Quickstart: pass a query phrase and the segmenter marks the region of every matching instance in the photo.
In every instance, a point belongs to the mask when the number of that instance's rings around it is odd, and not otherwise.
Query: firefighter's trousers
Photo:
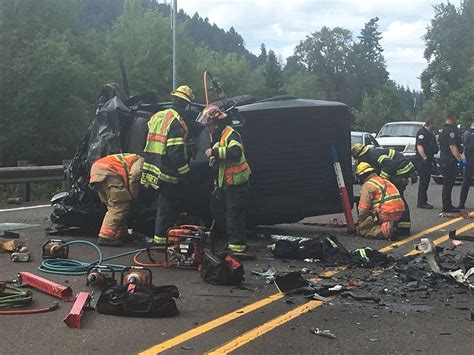
[[[131,196],[128,190],[124,185],[122,178],[117,176],[108,176],[105,180],[95,183],[95,187],[101,202],[105,203],[107,207],[107,211],[103,220],[99,233],[99,237],[111,239],[115,239],[127,235],[127,218],[130,207]]]
[[[381,239],[390,239],[394,232],[394,221],[388,221],[376,220],[372,215],[361,221],[357,227],[357,234],[363,237]]]

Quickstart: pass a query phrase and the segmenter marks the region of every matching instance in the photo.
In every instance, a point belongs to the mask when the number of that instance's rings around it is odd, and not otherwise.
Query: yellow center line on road
[[[384,253],[389,251],[395,248],[397,248],[409,242],[422,237],[433,232],[448,226],[464,219],[462,217],[458,217],[447,221],[438,225],[435,226],[427,229],[411,236],[400,241],[389,245],[383,248],[379,249],[380,252]]]
[[[218,327],[267,305],[284,297],[284,294],[280,293],[276,293],[263,299],[222,316],[187,331],[175,337],[153,346],[140,353],[140,355],[152,355],[160,353],[176,346],[195,337],[207,332]],[[379,251],[384,252],[389,251],[408,242],[445,227],[463,219],[461,218],[456,218],[430,228],[398,242],[393,243],[379,250]],[[336,268],[335,270],[326,272],[320,276],[329,277],[333,276],[345,268]]]
[[[249,331],[221,346],[214,349],[207,353],[207,355],[227,354],[237,349],[276,328],[299,316],[304,314],[322,305],[321,301],[312,300],[285,313]],[[457,230],[456,232],[460,234],[474,228],[474,223],[471,223]],[[437,245],[449,240],[449,234],[447,234],[433,241]],[[421,253],[420,251],[414,250],[404,254],[405,257]]]

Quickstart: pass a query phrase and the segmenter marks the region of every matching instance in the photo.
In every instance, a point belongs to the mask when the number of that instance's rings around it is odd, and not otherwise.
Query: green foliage
[[[151,0],[5,0],[0,2],[0,109],[0,131],[9,133],[0,135],[0,165],[15,165],[17,160],[24,159],[36,164],[56,164],[73,155],[76,147],[94,113],[96,96],[105,83],[122,81],[117,58],[122,58],[127,70],[132,94],[154,91],[162,101],[168,100],[172,84],[172,50],[169,6]],[[417,94],[397,86],[388,80],[377,17],[368,21],[355,40],[348,29],[324,27],[310,35],[298,45],[293,55],[289,57],[283,70],[275,52],[262,44],[259,57],[248,52],[243,39],[232,26],[227,32],[195,14],[192,18],[180,10],[178,16],[178,84],[188,84],[195,92],[198,102],[204,102],[202,75],[205,70],[209,70],[224,89],[228,97],[249,93],[259,99],[288,93],[302,98],[336,100],[348,104],[356,114],[358,129],[376,130],[388,120],[412,119],[420,113],[424,100]],[[447,75],[430,75],[442,71],[431,65],[423,76],[427,83],[435,83],[436,89],[430,94],[440,100],[428,104],[426,110],[451,107],[461,111],[466,120],[472,110],[472,76],[465,70],[455,86]],[[467,4],[461,9],[445,10],[459,20],[467,10]],[[435,25],[428,39],[434,45],[440,32]],[[439,50],[431,50],[430,57],[437,58]],[[439,95],[444,84],[448,95]],[[471,25],[463,21],[464,30]],[[211,94],[210,101],[218,99]]]
[[[389,81],[381,88],[372,94],[365,94],[361,109],[355,112],[356,118],[356,124],[358,129],[363,131],[376,132],[387,122],[400,121],[407,121],[415,119],[413,102],[410,102],[411,96],[408,92],[396,86],[394,82]]]
[[[435,15],[425,36],[426,47],[424,55],[428,62],[428,66],[421,76],[421,81],[423,92],[428,99],[423,114],[437,117],[440,122],[448,111],[454,111],[458,113],[461,123],[465,127],[469,126],[474,116],[473,92],[474,86],[474,43],[472,39],[474,32],[474,2],[470,0],[463,0],[458,8],[452,3],[435,5]]]

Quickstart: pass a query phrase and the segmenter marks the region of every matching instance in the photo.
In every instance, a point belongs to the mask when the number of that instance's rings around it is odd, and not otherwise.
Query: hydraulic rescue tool
[[[79,292],[75,301],[69,313],[63,321],[68,327],[73,328],[80,328],[80,322],[84,312],[89,306],[90,302],[91,296],[88,292]]]
[[[67,259],[69,255],[69,247],[64,240],[56,239],[52,239],[45,242],[42,247],[42,256],[43,260],[50,259],[55,259],[59,258],[63,259]]]
[[[27,285],[54,296],[59,298],[66,302],[70,302],[74,300],[73,292],[71,288],[61,285],[28,272],[20,272],[18,278],[20,284]]]
[[[93,265],[88,268],[86,279],[86,284],[89,286],[109,287],[116,284],[115,274],[115,270],[111,267],[106,265]]]
[[[130,284],[138,286],[152,285],[152,272],[150,269],[139,266],[130,266],[123,269],[121,276],[121,284]]]
[[[11,254],[11,261],[16,262],[27,262],[31,260],[31,255],[24,246],[20,250],[16,251]]]

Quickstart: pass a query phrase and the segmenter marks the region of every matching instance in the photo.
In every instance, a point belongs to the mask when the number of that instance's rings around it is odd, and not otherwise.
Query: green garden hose
[[[65,244],[65,246],[76,244],[85,244],[94,248],[98,255],[98,259],[93,262],[84,262],[72,259],[49,259],[43,260],[39,267],[39,270],[46,273],[64,275],[85,275],[91,266],[99,265],[106,266],[115,270],[116,271],[120,271],[125,267],[124,265],[104,264],[103,262],[114,259],[148,250],[144,248],[129,251],[112,256],[104,258],[100,248],[95,244],[89,241],[83,240],[75,240]]]

